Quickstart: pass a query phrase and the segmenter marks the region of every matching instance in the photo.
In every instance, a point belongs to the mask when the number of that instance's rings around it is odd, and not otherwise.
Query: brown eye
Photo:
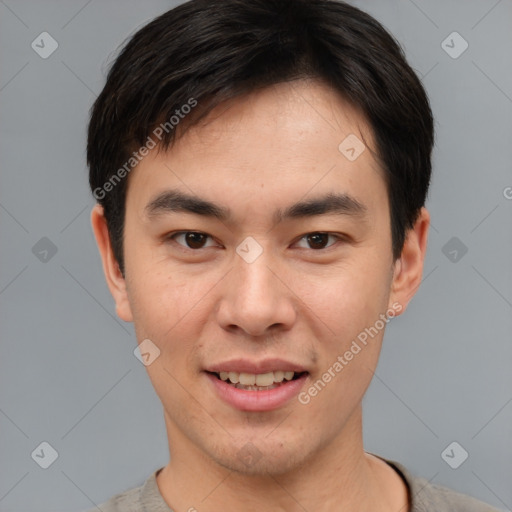
[[[304,235],[298,242],[306,241],[308,247],[301,247],[316,250],[320,250],[328,248],[334,244],[337,240],[341,242],[342,238],[333,234],[329,233],[321,232],[315,232]],[[328,245],[329,237],[335,239],[335,242]]]
[[[187,231],[177,233],[169,237],[169,238],[173,240],[178,240],[181,236],[184,240],[184,243],[178,242],[177,243],[190,249],[201,249],[205,247],[205,244],[208,238],[211,238],[207,234],[199,232]]]
[[[313,247],[310,248],[316,249],[320,249],[325,248],[329,238],[329,234],[325,233],[315,233],[307,235],[306,234],[306,239],[308,243]]]
[[[188,246],[193,249],[202,248],[204,244],[207,236],[201,233],[192,232],[188,232],[185,236],[185,239]]]

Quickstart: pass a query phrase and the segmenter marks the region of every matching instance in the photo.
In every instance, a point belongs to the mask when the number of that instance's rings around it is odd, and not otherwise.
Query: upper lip
[[[299,364],[277,358],[276,358],[259,361],[252,361],[245,359],[234,359],[209,366],[206,371],[215,373],[226,372],[231,372],[257,374],[262,374],[274,371],[292,371],[298,373],[306,372],[307,370]]]

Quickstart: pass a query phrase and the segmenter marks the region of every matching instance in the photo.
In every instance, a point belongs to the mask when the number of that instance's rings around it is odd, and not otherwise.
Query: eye
[[[181,231],[183,232],[178,232],[167,237],[167,239],[175,241],[182,237],[185,243],[178,242],[178,244],[185,247],[189,249],[201,249],[209,246],[205,246],[206,240],[212,237],[206,234],[201,232],[187,231]]]
[[[193,231],[180,231],[165,237],[169,240],[176,241],[179,245],[188,249],[197,250],[214,246],[216,244],[206,245],[208,239],[212,240],[211,236],[205,233]],[[325,232],[313,232],[302,236],[297,243],[304,241],[310,246],[301,248],[320,250],[328,248],[335,244],[338,241],[343,241],[343,238],[334,234]],[[333,239],[334,243],[328,244],[329,238]],[[180,237],[183,241],[179,241]]]
[[[314,233],[309,233],[303,236],[299,241],[305,240],[312,247],[305,247],[307,248],[311,248],[315,250],[319,250],[327,248],[332,246],[334,244],[326,245],[328,241],[329,237],[331,237],[339,241],[343,240],[341,237],[330,233],[322,232],[312,232]]]

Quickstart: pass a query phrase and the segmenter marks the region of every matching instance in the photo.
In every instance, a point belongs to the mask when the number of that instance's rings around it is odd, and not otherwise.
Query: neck
[[[301,512],[308,510],[327,512],[350,510],[361,512],[397,510],[408,512],[407,488],[399,476],[389,465],[377,458],[364,452],[362,440],[362,415],[360,405],[348,421],[343,430],[333,441],[317,450],[310,458],[286,473],[245,474],[232,471],[218,464],[171,424],[166,416],[167,428],[172,455],[170,463],[157,475],[157,484],[164,499],[174,511],[198,509],[202,512],[218,512],[226,510],[272,510],[276,512]]]

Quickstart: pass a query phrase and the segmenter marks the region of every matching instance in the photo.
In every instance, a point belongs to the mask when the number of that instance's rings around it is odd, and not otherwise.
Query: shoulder
[[[432,484],[424,478],[413,475],[409,470],[402,465],[394,461],[386,460],[386,462],[399,472],[408,485],[410,492],[411,508],[410,512],[500,512],[498,509],[475,498],[458,492],[449,488],[440,485]]]
[[[109,500],[85,512],[97,512],[99,508],[103,512],[139,512],[146,510],[153,512],[173,512],[165,503],[158,490],[156,480],[156,476],[160,470],[157,470],[149,476],[145,482],[139,486],[114,495]]]
[[[97,511],[99,507],[102,512],[140,512],[140,496],[143,485],[112,496],[109,500],[86,512],[90,512]]]

